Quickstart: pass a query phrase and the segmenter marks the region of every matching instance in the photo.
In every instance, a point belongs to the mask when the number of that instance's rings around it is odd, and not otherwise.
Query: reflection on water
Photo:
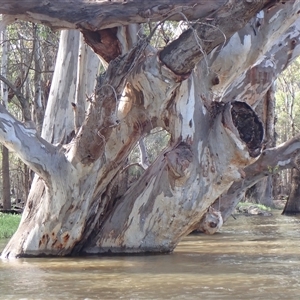
[[[177,248],[175,252],[169,255],[77,258],[21,259],[8,262],[0,261],[0,299],[265,299],[300,299],[300,251],[298,242],[300,235],[300,219],[296,217],[286,217],[278,214],[274,217],[252,217],[238,216],[237,220],[231,219],[222,229],[221,233],[212,236],[202,235],[191,235],[184,239]],[[5,246],[0,243],[0,249]]]

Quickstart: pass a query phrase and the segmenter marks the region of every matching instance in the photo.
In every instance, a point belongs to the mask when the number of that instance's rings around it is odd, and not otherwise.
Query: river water
[[[183,240],[172,254],[166,255],[75,258],[20,259],[11,261],[0,261],[0,299],[181,299],[300,299],[300,217],[283,217],[277,212],[274,216],[270,217],[253,216],[249,217],[239,215],[235,221],[232,217],[223,227],[220,233],[212,236],[202,235],[190,235]],[[4,242],[0,240],[0,251],[4,246]]]

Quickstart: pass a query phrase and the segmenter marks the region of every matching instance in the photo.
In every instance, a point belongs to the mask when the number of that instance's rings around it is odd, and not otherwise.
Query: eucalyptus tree
[[[283,142],[297,135],[300,127],[299,119],[300,115],[300,74],[299,69],[300,63],[298,58],[280,75],[277,81],[276,106],[277,112],[277,130],[279,142]],[[286,204],[282,214],[300,214],[300,203],[299,199],[300,191],[300,172],[296,167],[291,170],[286,170],[280,174],[282,184],[281,185],[282,193],[288,196]]]
[[[300,34],[300,19],[298,18],[287,31],[280,36],[272,47],[266,52],[264,56],[260,59],[232,84],[226,93],[232,97],[238,95],[253,107],[257,106],[262,95],[264,95],[269,91],[278,75],[288,67],[299,55],[300,47],[299,48]],[[225,220],[232,214],[237,203],[244,198],[244,194],[247,188],[260,181],[264,178],[277,173],[282,170],[289,168],[299,168],[298,151],[298,146],[299,135],[289,139],[275,147],[270,148],[275,141],[271,139],[264,139],[262,147],[266,148],[254,163],[250,164],[243,169],[243,180],[235,181],[225,193],[215,201],[214,207],[218,207],[222,212],[223,221]],[[269,128],[267,132],[273,131]],[[264,113],[269,113],[266,109]]]
[[[215,212],[208,208],[220,198],[219,207],[225,219],[246,187],[254,183],[275,168],[285,168],[297,165],[299,138],[294,138],[281,146],[263,151],[263,125],[252,108],[260,101],[276,76],[284,67],[281,58],[287,65],[298,51],[297,19],[300,8],[299,1],[248,0],[212,1],[193,0],[115,1],[34,1],[0,0],[0,13],[5,14],[2,25],[12,22],[17,18],[46,24],[55,29],[75,29],[81,31],[87,43],[108,66],[106,71],[98,76],[93,95],[89,95],[80,106],[73,102],[73,113],[65,98],[55,97],[53,109],[47,108],[51,117],[46,118],[41,136],[8,114],[3,106],[0,110],[0,141],[12,150],[37,173],[19,228],[3,252],[2,258],[32,255],[68,255],[110,253],[171,252],[182,237],[199,227],[199,219],[205,231],[211,232],[221,224],[208,221],[214,213],[221,219],[220,211]],[[143,136],[158,126],[170,134],[169,144],[139,178],[123,193],[118,192],[124,179],[123,167],[131,151]],[[161,49],[149,45],[156,29],[166,20],[185,22],[185,31]],[[155,23],[148,36],[143,34],[140,24]],[[51,86],[54,92],[68,83],[62,80]],[[76,49],[67,49],[64,54],[70,59]],[[89,105],[82,118],[77,117],[84,106]],[[70,65],[56,64],[57,72]],[[275,56],[283,49],[283,58]],[[70,121],[72,112],[75,126]],[[294,34],[285,34],[290,29]],[[58,113],[50,113],[54,108]]]

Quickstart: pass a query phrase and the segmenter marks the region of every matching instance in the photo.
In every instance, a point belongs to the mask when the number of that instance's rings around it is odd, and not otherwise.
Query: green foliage
[[[250,202],[239,202],[237,206],[237,208],[248,208],[252,206],[254,206],[261,210],[266,211],[271,211],[271,208],[261,204],[254,204]]]
[[[12,214],[5,214],[0,212],[0,239],[4,238],[8,238],[12,236],[17,229],[18,226],[20,222],[21,216],[22,215]]]
[[[267,169],[268,167],[268,171],[270,174],[274,174],[278,173],[279,169],[279,166],[277,165],[274,167],[268,166]]]

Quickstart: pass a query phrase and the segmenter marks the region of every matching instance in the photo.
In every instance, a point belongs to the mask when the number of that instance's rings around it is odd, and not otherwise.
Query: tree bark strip
[[[25,20],[36,22],[41,22],[54,28],[63,29],[71,29],[84,28],[93,31],[102,29],[128,25],[134,23],[156,22],[167,18],[173,20],[180,20],[184,19],[182,13],[190,20],[196,20],[206,16],[222,7],[228,1],[222,0],[207,1],[187,0],[158,0],[148,1],[142,0],[123,1],[119,0],[112,3],[109,1],[99,1],[87,2],[83,0],[69,1],[71,0],[56,0],[49,2],[45,2],[37,0],[32,1],[26,0],[21,2],[17,0],[0,0],[0,14],[14,15],[18,18]],[[265,1],[266,3],[273,1]]]

